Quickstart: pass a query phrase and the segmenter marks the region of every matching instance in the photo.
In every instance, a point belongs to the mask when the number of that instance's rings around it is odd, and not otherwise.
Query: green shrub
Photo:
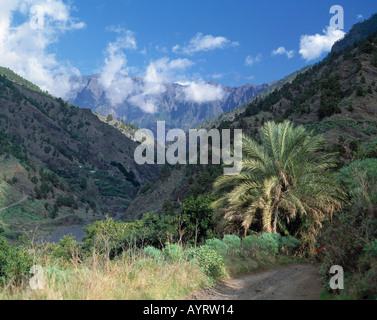
[[[364,96],[364,92],[363,88],[359,85],[357,85],[356,88],[356,95],[360,97],[363,96]]]
[[[21,234],[17,232],[7,231],[3,231],[5,232],[1,233],[1,236],[10,240],[17,240],[20,235]]]
[[[8,244],[6,240],[2,237],[0,237],[0,285],[3,285],[11,280],[15,284],[20,284],[29,272],[32,265],[32,260],[28,253],[26,249],[21,246],[13,246]]]
[[[377,257],[377,239],[374,239],[374,241],[371,241],[369,242],[365,245],[363,250],[365,254],[366,255],[372,258],[373,257]]]
[[[5,232],[5,225],[1,220],[0,222],[0,234],[4,232]]]
[[[158,259],[162,258],[163,255],[162,251],[152,246],[149,246],[143,249],[144,254],[155,259]]]
[[[196,255],[198,248],[190,247],[184,251],[184,258],[189,262],[194,262],[198,263],[196,256]]]
[[[214,250],[206,245],[199,247],[196,253],[196,258],[200,267],[206,275],[210,278],[215,281],[225,277],[226,275],[224,260],[222,256]]]
[[[283,236],[285,237],[281,237],[280,244],[281,242],[281,248],[284,249],[289,252],[292,252],[299,246],[300,242],[301,241],[291,236]]]
[[[83,250],[86,252],[90,252],[94,251],[102,253],[107,253],[111,259],[122,252],[127,248],[136,244],[140,237],[138,233],[140,225],[136,223],[124,223],[116,222],[111,218],[104,221],[97,221],[89,226],[84,228],[86,235],[83,242]]]
[[[228,250],[233,251],[233,252],[240,249],[241,244],[241,240],[238,236],[232,235],[225,235],[223,238],[223,242],[228,246]]]
[[[351,200],[355,205],[359,205],[360,201],[364,202],[369,200],[373,205],[377,205],[377,194],[375,191],[377,187],[377,159],[370,159],[368,158],[363,160],[357,160],[353,162],[349,165],[343,168],[335,175],[337,182],[344,186],[349,193]],[[363,180],[368,182],[364,191],[359,182]],[[364,199],[364,193],[366,190],[368,193],[368,199]]]
[[[260,236],[260,237],[263,241],[264,240],[270,244],[270,247],[271,253],[277,254],[278,253],[281,246],[280,239],[281,241],[281,236],[278,234],[273,234],[265,233]]]
[[[54,258],[60,258],[64,260],[68,261],[75,258],[76,256],[77,258],[80,253],[80,248],[77,242],[74,237],[64,236],[60,241],[59,245],[56,247],[52,254]]]
[[[183,249],[180,245],[176,244],[167,244],[165,248],[164,249],[164,256],[169,260],[175,261],[179,261],[184,258],[184,253]]]
[[[224,254],[226,253],[228,249],[228,245],[224,242],[219,239],[215,238],[211,239],[207,239],[205,244],[210,248],[222,254]]]
[[[375,139],[369,142],[366,142],[361,145],[361,156],[364,158],[377,158],[377,139]]]
[[[242,245],[244,250],[253,251],[257,250],[268,251],[273,251],[274,247],[271,243],[262,239],[256,235],[246,236],[242,241]]]

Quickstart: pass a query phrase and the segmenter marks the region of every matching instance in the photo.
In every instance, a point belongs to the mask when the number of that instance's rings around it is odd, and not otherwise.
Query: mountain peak
[[[374,33],[377,29],[377,14],[373,14],[370,18],[362,22],[356,23],[343,39],[340,40],[335,43],[332,48],[332,52],[339,52],[344,50],[347,46],[353,47],[356,42],[366,39],[370,34]]]

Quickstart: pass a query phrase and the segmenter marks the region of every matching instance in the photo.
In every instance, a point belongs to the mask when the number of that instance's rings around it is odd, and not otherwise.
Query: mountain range
[[[375,14],[371,19],[356,25],[336,47],[343,45],[344,49],[334,50],[324,59],[316,64],[298,71],[276,83],[243,105],[197,126],[208,130],[212,128],[242,129],[244,134],[259,140],[259,130],[266,121],[273,121],[279,123],[287,119],[298,125],[302,125],[315,134],[322,134],[326,140],[326,151],[338,153],[339,168],[356,159],[368,157],[373,158],[377,156],[377,21]],[[168,204],[172,207],[180,208],[182,200],[190,196],[197,196],[211,193],[213,182],[223,171],[213,165],[193,167],[183,167],[173,168],[166,177],[155,184],[143,189],[127,209],[125,216],[141,217],[147,212],[153,211],[163,213]]]
[[[218,89],[221,93],[221,99],[215,99],[211,101],[195,101],[182,98],[182,93],[187,87],[186,85],[177,83],[167,83],[161,84],[159,92],[150,96],[157,108],[156,112],[152,113],[145,112],[135,104],[126,99],[124,102],[114,104],[109,97],[110,93],[105,90],[100,81],[100,75],[75,77],[73,81],[76,85],[69,99],[70,102],[80,107],[89,108],[93,111],[103,116],[111,114],[117,119],[126,121],[140,127],[152,129],[157,120],[164,120],[168,128],[178,128],[187,130],[202,122],[215,117],[223,113],[231,110],[248,101],[270,86],[270,84],[255,85],[249,84],[237,88],[222,86],[214,82],[206,83],[209,87]],[[143,85],[143,80],[132,76],[127,83],[131,88],[135,85]],[[122,89],[127,91],[128,89],[126,84]]]
[[[106,91],[99,83],[99,75],[77,78],[77,89],[72,98],[81,108],[41,91],[38,87],[5,68],[0,68],[0,235],[12,239],[33,229],[38,229],[38,234],[47,236],[72,224],[85,224],[112,215],[122,213],[125,220],[138,218],[151,211],[162,213],[164,207],[180,208],[184,199],[191,195],[195,197],[210,192],[213,182],[222,171],[220,166],[174,166],[136,165],[133,156],[137,143],[131,139],[136,126],[113,120],[107,121],[106,116],[112,114],[117,118],[145,127],[151,126],[157,119],[166,120],[168,125],[186,129],[214,116],[222,114],[213,121],[209,121],[204,127],[231,128],[241,128],[245,134],[258,138],[258,130],[265,121],[279,122],[288,119],[326,137],[328,151],[338,151],[340,166],[363,154],[375,158],[377,142],[377,26],[369,21],[356,25],[341,42],[347,44],[343,50],[333,50],[323,61],[299,71],[276,83],[259,86],[248,85],[238,88],[221,87],[227,93],[221,101],[201,103],[185,102],[179,98],[179,93],[186,88],[183,84],[165,84],[161,94],[154,97],[159,109],[157,113],[146,113],[132,103],[121,103],[113,107]],[[133,83],[140,83],[142,79],[132,78]],[[359,33],[359,41],[354,40]]]

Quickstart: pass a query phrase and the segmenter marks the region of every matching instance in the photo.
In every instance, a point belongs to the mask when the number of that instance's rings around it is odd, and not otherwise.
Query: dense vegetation
[[[230,275],[236,275],[302,259],[315,259],[320,262],[324,288],[322,297],[330,299],[376,299],[377,285],[377,157],[376,102],[377,34],[374,29],[361,24],[354,29],[370,33],[367,37],[347,39],[353,43],[338,51],[334,50],[326,59],[278,86],[270,94],[251,100],[242,113],[219,124],[218,129],[242,128],[246,134],[244,140],[243,170],[239,176],[221,176],[222,169],[220,165],[192,166],[163,166],[159,182],[143,183],[124,161],[132,145],[125,151],[110,138],[98,153],[108,156],[99,158],[90,151],[99,136],[119,137],[108,125],[101,126],[83,115],[79,109],[58,98],[52,102],[38,101],[27,95],[10,80],[0,75],[0,99],[11,102],[0,116],[0,156],[4,158],[3,166],[8,161],[25,169],[28,183],[32,183],[33,195],[26,203],[33,213],[28,212],[22,204],[2,212],[0,226],[0,298],[48,299],[55,298],[73,299],[134,298],[184,298],[192,292]],[[9,218],[55,220],[63,209],[72,213],[80,210],[108,213],[107,205],[124,209],[136,192],[147,201],[168,195],[160,208],[145,210],[139,219],[124,217],[122,223],[109,219],[97,221],[85,228],[85,237],[81,244],[66,236],[56,245],[36,243],[9,231]],[[32,106],[51,121],[49,126],[57,126],[72,143],[64,145],[45,136],[45,127],[33,128],[42,116],[27,118],[22,126],[13,130],[16,112],[23,106]],[[41,291],[31,291],[28,287],[30,266],[41,264],[46,272],[46,288]],[[343,265],[346,277],[345,290],[335,292],[329,288],[329,268],[334,265]],[[20,178],[7,176],[0,180],[6,191],[0,194],[15,192]],[[111,115],[102,121],[124,130],[136,128],[115,120]],[[174,175],[182,178],[172,190],[158,190]],[[25,136],[12,135],[24,127]],[[15,82],[24,81],[10,74]],[[31,150],[40,156],[34,160]],[[316,254],[315,247],[324,251]]]
[[[276,234],[278,231],[300,237],[304,240],[305,252],[313,252],[317,234],[322,221],[331,216],[333,212],[342,208],[342,193],[332,177],[333,170],[336,166],[336,159],[333,154],[319,153],[324,149],[325,141],[321,136],[313,136],[301,126],[295,128],[288,120],[280,124],[273,122],[267,122],[260,131],[261,144],[254,140],[244,136],[243,143],[243,168],[239,175],[221,176],[215,183],[215,191],[221,195],[219,200],[215,203],[215,207],[225,214],[225,218],[236,224],[241,224],[244,229],[246,235],[252,224],[257,222],[264,232]]]
[[[0,299],[183,299],[191,295],[194,291],[213,284],[217,281],[229,275],[234,276],[248,272],[266,269],[275,265],[291,263],[295,260],[287,256],[288,252],[293,252],[299,243],[295,238],[276,235],[264,234],[260,236],[252,235],[242,239],[233,235],[226,235],[221,239],[213,238],[207,241],[201,246],[183,246],[166,242],[159,248],[150,245],[140,248],[132,244],[132,233],[128,233],[127,245],[116,255],[111,254],[115,240],[126,239],[123,225],[110,220],[85,232],[91,237],[93,230],[99,235],[94,242],[87,241],[81,246],[73,238],[64,237],[58,245],[40,245],[23,240],[16,246],[10,246],[0,238],[0,285],[9,290],[0,290]],[[32,264],[43,266],[44,286],[42,290],[31,290],[29,286],[30,276],[26,277]],[[12,256],[12,260],[5,259]]]
[[[348,199],[348,205],[344,210],[336,214],[333,220],[325,228],[325,232],[319,242],[327,248],[323,255],[322,274],[325,287],[324,295],[328,298],[328,292],[331,292],[328,286],[328,269],[334,265],[339,265],[344,266],[346,275],[345,286],[345,290],[336,293],[340,296],[334,296],[343,299],[377,299],[377,272],[376,268],[377,264],[377,158],[366,158],[355,161],[341,169],[336,175],[339,184],[347,191]]]

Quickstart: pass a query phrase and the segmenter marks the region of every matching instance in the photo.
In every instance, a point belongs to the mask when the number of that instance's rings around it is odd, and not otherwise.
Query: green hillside
[[[8,68],[2,67],[0,65],[0,75],[2,75],[6,77],[8,79],[13,81],[30,89],[38,92],[42,92],[42,90],[36,85],[18,75]]]
[[[0,75],[0,175],[2,191],[0,195],[0,210],[27,197],[26,201],[3,210],[0,218],[7,225],[2,234],[13,239],[31,229],[37,237],[45,237],[76,224],[86,223],[101,219],[106,215],[117,215],[125,210],[143,184],[155,181],[159,174],[159,168],[152,166],[143,167],[134,165],[133,152],[137,144],[126,136],[127,129],[123,127],[124,133],[102,121],[89,110],[77,108],[61,99],[54,98],[32,89],[33,87],[8,70],[12,80]]]

